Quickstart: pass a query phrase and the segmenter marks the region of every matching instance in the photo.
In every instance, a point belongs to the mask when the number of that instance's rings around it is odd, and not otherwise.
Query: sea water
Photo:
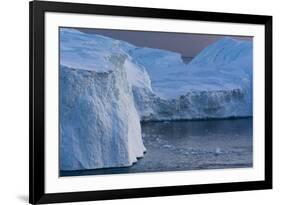
[[[93,175],[102,174],[134,173],[149,172],[174,171],[200,170],[211,169],[244,168],[253,166],[253,139],[252,118],[245,118],[241,119],[213,120],[191,121],[178,121],[150,122],[142,123],[142,135],[144,144],[147,150],[143,158],[139,159],[136,163],[129,167],[88,170],[70,171],[61,171],[61,176]]]

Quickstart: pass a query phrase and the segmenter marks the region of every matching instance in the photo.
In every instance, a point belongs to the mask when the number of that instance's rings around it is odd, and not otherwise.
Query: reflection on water
[[[91,175],[102,174],[132,173],[143,172],[170,171],[196,170],[226,168],[233,168],[252,167],[252,118],[245,119],[217,120],[193,121],[154,122],[142,123],[142,132],[143,140],[147,150],[143,158],[139,159],[137,163],[130,167],[75,171],[65,171],[61,172],[61,176]]]

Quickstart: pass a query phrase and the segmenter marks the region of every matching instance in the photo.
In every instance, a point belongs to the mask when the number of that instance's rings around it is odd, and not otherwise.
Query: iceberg
[[[236,40],[232,38],[223,38],[203,50],[187,65],[179,53],[159,49],[135,46],[126,42],[95,34],[87,34],[74,29],[60,28],[60,35],[60,170],[74,170],[129,166],[136,162],[138,157],[142,157],[145,150],[142,140],[140,121],[185,120],[217,118],[242,117],[252,116],[252,90],[253,50],[251,41]]]
[[[125,64],[127,61],[127,56],[116,47],[112,46],[114,42],[100,36],[89,36],[74,30],[62,29],[61,34],[60,83],[60,170],[77,170],[129,166],[136,162],[138,157],[142,157],[145,150],[141,135],[140,118],[134,105],[134,101],[131,88],[128,82]]]
[[[151,80],[151,89],[140,87],[133,85],[134,96],[137,108],[143,121],[158,120],[204,119],[213,118],[245,117],[252,116],[252,69],[253,65],[252,58],[252,41],[247,41],[237,40],[230,38],[223,38],[206,48],[187,65],[183,61],[180,54],[163,50],[147,48],[138,48],[130,51],[130,54],[137,63],[145,67],[147,72]]]

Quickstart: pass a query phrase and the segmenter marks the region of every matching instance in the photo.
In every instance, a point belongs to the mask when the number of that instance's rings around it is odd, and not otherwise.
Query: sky
[[[163,49],[173,51],[180,53],[185,57],[192,57],[196,56],[199,52],[207,46],[222,38],[227,36],[221,35],[199,34],[177,33],[160,32],[142,31],[115,30],[109,29],[101,29],[83,28],[79,28],[80,31],[87,33],[93,33],[102,35],[110,37],[115,39],[122,40],[126,41],[139,47],[147,47]],[[252,40],[252,37],[240,36],[230,36],[237,39],[248,40]]]

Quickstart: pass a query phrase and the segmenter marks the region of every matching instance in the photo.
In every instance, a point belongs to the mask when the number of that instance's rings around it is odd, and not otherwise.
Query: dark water
[[[93,175],[102,174],[132,173],[143,172],[176,171],[191,170],[214,169],[252,167],[252,159],[253,155],[252,150],[252,118],[243,119],[219,120],[193,121],[154,122],[142,123],[142,130],[143,140],[147,150],[143,158],[139,159],[132,167],[74,171],[61,172],[61,176]]]

